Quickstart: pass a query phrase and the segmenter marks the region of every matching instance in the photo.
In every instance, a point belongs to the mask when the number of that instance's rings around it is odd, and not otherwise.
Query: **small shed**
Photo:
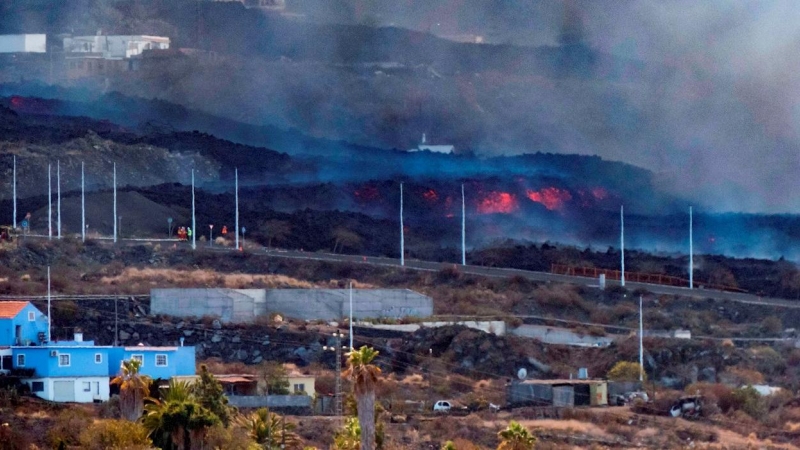
[[[608,385],[606,380],[582,379],[558,379],[554,380],[530,380],[514,383],[508,388],[508,403],[513,406],[530,405],[575,406],[601,406],[608,405]]]

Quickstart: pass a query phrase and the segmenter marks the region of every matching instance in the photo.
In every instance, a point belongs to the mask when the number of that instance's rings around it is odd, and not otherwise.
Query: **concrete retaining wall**
[[[607,346],[620,337],[612,335],[599,337],[586,335],[580,335],[568,329],[554,327],[535,325],[522,325],[508,332],[513,335],[537,339],[544,343],[590,347],[602,347]]]
[[[212,316],[219,317],[222,322],[252,322],[258,313],[265,310],[265,290],[258,289],[151,289],[151,315],[161,314],[180,317],[193,317]]]
[[[275,313],[288,317],[304,320],[339,320],[349,315],[349,289],[276,289],[272,290],[254,289],[151,289],[151,314],[156,315],[161,314],[179,317],[193,317],[212,316],[219,317],[222,322],[252,322],[257,316],[266,316]],[[430,317],[433,313],[433,302],[431,298],[410,290],[396,289],[366,289],[353,291],[353,315],[355,319],[379,318]]]
[[[294,318],[306,320],[336,320],[349,316],[349,289],[276,289],[267,291],[266,296],[267,314],[278,313]],[[419,317],[430,317],[433,313],[433,302],[431,298],[410,290],[398,289],[353,290],[353,319]]]

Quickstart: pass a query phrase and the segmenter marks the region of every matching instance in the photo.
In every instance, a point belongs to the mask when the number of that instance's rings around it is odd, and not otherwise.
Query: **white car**
[[[440,400],[435,403],[433,407],[433,411],[436,412],[442,413],[446,413],[450,411],[452,407],[451,403],[448,401]]]

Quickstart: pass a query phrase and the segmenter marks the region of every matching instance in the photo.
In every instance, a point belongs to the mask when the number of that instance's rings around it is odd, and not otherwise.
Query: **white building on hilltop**
[[[427,143],[426,135],[427,134],[423,133],[421,141],[416,148],[409,149],[409,152],[425,151],[429,151],[435,153],[451,154],[454,153],[455,147],[452,145],[432,145]]]
[[[64,51],[67,57],[92,57],[110,60],[119,60],[141,55],[146,50],[165,50],[170,48],[170,39],[167,37],[140,35],[94,35],[92,36],[77,36],[64,38]]]
[[[14,35],[0,35],[0,53],[46,53],[46,34],[16,34]]]

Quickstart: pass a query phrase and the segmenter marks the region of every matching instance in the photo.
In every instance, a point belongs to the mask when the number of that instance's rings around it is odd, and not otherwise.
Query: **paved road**
[[[495,278],[507,278],[517,275],[533,281],[554,282],[592,286],[598,286],[598,280],[593,278],[539,272],[516,269],[453,264],[406,259],[404,267],[409,270],[430,271],[434,272],[447,268],[456,267],[462,273]],[[789,308],[800,308],[800,302],[741,293],[695,288],[669,286],[634,282],[627,282],[625,287],[631,290],[644,289],[652,293],[705,299],[709,298],[746,304],[761,305]],[[400,264],[399,259],[380,257],[334,254],[318,252],[305,252],[289,250],[267,250],[259,248],[247,251],[252,254],[278,258],[355,263],[398,268]],[[121,244],[159,243],[163,245],[173,242],[184,248],[191,245],[187,242],[180,242],[174,239],[120,239]],[[197,242],[197,251],[231,252],[236,250],[229,247],[210,246],[206,243]],[[607,285],[619,285],[618,281],[608,280]],[[28,237],[43,237],[29,235]]]
[[[598,279],[515,269],[452,264],[405,259],[405,269],[428,271],[437,271],[454,266],[462,273],[497,278],[508,278],[514,276],[520,276],[530,280],[544,282],[554,282],[592,286],[598,286]],[[631,290],[644,289],[652,293],[690,297],[700,299],[710,298],[748,304],[766,305],[789,308],[800,308],[800,302],[781,299],[762,297],[750,294],[684,287],[669,286],[641,283],[627,282],[625,287]],[[271,257],[326,261],[336,261],[366,264],[378,266],[399,267],[400,263],[398,259],[322,253],[310,253],[294,251],[282,251],[274,250],[265,253]],[[616,281],[607,281],[608,285],[620,284]]]

